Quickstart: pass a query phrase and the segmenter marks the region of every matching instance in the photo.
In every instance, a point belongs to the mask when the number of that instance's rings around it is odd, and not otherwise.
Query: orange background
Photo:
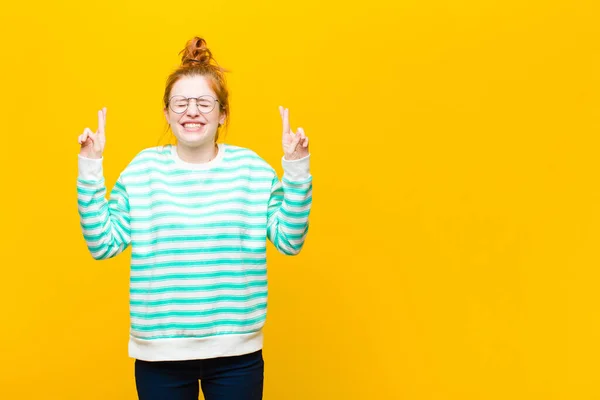
[[[224,141],[254,149],[281,172],[280,120],[277,105],[289,106],[292,127],[302,126],[311,140],[314,204],[308,241],[300,257],[286,258],[269,248],[270,299],[266,333],[266,400],[443,399],[598,399],[599,319],[600,187],[599,183],[600,29],[598,3],[590,0],[420,1],[316,2],[151,2],[107,0],[101,3],[32,1],[6,3],[0,16],[2,71],[0,173],[1,262],[0,399],[135,399],[132,360],[127,357],[129,253],[105,262],[92,261],[83,243],[76,206],[77,137],[86,126],[96,130],[96,110],[108,107],[105,175],[110,189],[120,172],[140,149],[156,145],[166,128],[160,105],[166,77],[179,61],[177,53],[194,34],[204,36],[218,61],[229,70],[233,122]]]

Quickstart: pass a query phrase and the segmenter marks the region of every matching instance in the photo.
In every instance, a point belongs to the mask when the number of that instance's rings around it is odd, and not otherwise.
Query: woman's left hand
[[[281,115],[283,126],[283,134],[282,141],[284,153],[284,158],[287,160],[295,160],[303,158],[309,155],[308,143],[309,139],[305,134],[303,128],[298,128],[296,134],[290,129],[289,118],[289,110],[280,106],[279,109]]]

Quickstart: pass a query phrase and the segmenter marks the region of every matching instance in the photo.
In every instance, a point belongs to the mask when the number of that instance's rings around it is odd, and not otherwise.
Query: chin
[[[207,135],[201,132],[196,133],[194,132],[179,132],[176,136],[179,143],[183,144],[189,147],[199,147],[207,144],[208,143],[214,143],[215,135]]]

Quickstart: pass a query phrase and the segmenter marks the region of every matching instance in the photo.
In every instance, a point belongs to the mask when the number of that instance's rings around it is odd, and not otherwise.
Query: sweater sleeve
[[[105,199],[106,193],[105,181],[103,176],[102,159],[91,159],[79,156],[78,167],[77,191],[78,197],[78,208],[83,235],[88,248],[93,258],[99,260],[110,258],[117,255],[127,248],[131,241],[129,203],[127,191],[120,176],[111,192],[109,200]]]
[[[268,209],[267,237],[281,253],[288,255],[297,255],[303,246],[308,230],[308,223],[312,202],[312,177],[309,170],[309,155],[299,160],[289,161],[282,159],[284,174],[281,182],[276,175],[273,179]]]

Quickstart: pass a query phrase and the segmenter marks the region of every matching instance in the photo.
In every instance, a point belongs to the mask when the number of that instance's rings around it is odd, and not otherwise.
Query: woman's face
[[[166,119],[178,141],[178,143],[189,147],[198,147],[214,143],[217,130],[220,124],[224,124],[226,115],[220,111],[220,104],[216,102],[217,96],[210,87],[207,79],[203,76],[193,76],[180,78],[171,89],[169,106],[164,111]]]

